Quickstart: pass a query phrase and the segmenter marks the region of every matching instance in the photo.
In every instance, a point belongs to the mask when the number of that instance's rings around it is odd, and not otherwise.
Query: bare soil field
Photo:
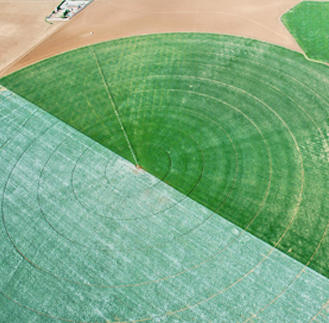
[[[59,2],[58,0],[18,1],[6,1],[0,0],[0,76],[2,70],[20,57],[29,49],[33,47],[52,33],[61,25],[59,24],[49,24],[45,22],[45,17],[49,15]]]
[[[55,26],[44,23],[45,14],[51,12],[53,6],[60,1],[16,1],[0,2],[0,30],[9,30],[12,35],[7,34],[7,44],[0,43],[1,55],[0,77],[51,56],[86,45],[118,38],[144,34],[168,32],[201,32],[220,33],[253,38],[282,46],[301,52],[300,48],[296,42],[280,21],[281,15],[301,1],[299,0],[180,0],[156,0],[96,0],[75,17],[58,29],[54,31]],[[28,8],[30,13],[37,7],[44,6],[45,12],[34,16],[28,14],[21,8]],[[9,25],[10,15],[14,17],[14,26]],[[13,63],[12,60],[14,50],[17,58]],[[49,37],[45,37],[45,33],[53,32]],[[35,39],[27,41],[28,36]],[[7,12],[16,12],[11,15]],[[35,26],[32,30],[32,21]],[[3,31],[0,37],[4,38]],[[45,38],[40,42],[41,37]],[[7,50],[2,49],[3,45]]]

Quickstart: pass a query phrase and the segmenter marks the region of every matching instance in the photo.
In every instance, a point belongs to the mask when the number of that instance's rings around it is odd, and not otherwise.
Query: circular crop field
[[[325,309],[329,295],[320,288],[329,282],[328,239],[329,202],[327,197],[329,178],[329,72],[328,67],[307,61],[301,54],[259,41],[223,35],[181,33],[152,35],[121,39],[78,49],[43,61],[1,79],[2,85],[54,116],[38,111],[33,118],[26,112],[24,125],[14,129],[12,139],[27,125],[34,123],[29,146],[17,157],[4,178],[2,200],[3,236],[9,248],[27,266],[21,276],[25,283],[31,273],[33,282],[25,287],[31,297],[26,297],[6,280],[2,280],[2,295],[23,310],[32,312],[40,321],[99,322],[285,322],[292,321],[309,322],[322,318],[322,322],[329,322]],[[23,193],[18,188],[21,176],[35,166],[35,174]],[[22,216],[25,202],[18,202],[24,193],[33,205],[29,214]],[[318,303],[304,307],[302,314],[298,306],[308,299]],[[303,284],[315,282],[307,297]],[[40,293],[40,280],[47,296]],[[10,261],[0,266],[9,269]]]

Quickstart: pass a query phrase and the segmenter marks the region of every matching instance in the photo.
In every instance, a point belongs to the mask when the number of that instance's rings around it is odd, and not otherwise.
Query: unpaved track
[[[48,57],[83,46],[113,39],[130,36],[145,34],[167,32],[202,32],[221,33],[253,38],[279,45],[301,52],[300,48],[280,20],[282,14],[297,4],[301,0],[155,0],[96,0],[75,17],[52,33],[49,37],[39,43],[1,71],[0,76],[3,76]],[[44,2],[40,1],[28,1],[29,2]]]

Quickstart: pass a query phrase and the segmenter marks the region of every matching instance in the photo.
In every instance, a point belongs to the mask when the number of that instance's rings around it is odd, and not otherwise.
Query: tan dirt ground
[[[14,62],[1,71],[0,65],[0,77],[33,63],[54,55],[83,46],[117,38],[145,34],[167,32],[205,32],[229,34],[253,38],[279,45],[294,50],[302,52],[294,39],[280,21],[280,16],[301,1],[299,0],[96,0],[76,16],[53,33]],[[14,42],[17,47],[28,49],[23,35],[26,22],[23,15],[20,25],[17,21],[16,31],[12,31],[12,38],[19,39]],[[3,21],[0,15],[0,29],[10,27],[3,27]],[[4,12],[1,8],[2,3],[0,1],[0,12]],[[2,57],[7,55],[2,50]],[[8,63],[8,58],[1,58]],[[40,15],[43,23],[44,16]]]
[[[20,1],[11,0],[9,1],[0,0],[0,75],[2,70],[17,59],[29,49],[54,32],[60,24],[56,24],[51,25],[45,22],[45,17],[51,13],[59,2],[59,0],[50,0]]]

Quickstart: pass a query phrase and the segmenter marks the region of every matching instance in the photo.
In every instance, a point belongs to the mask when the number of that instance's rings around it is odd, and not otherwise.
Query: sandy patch
[[[51,25],[45,22],[45,17],[50,14],[58,3],[58,0],[15,1],[0,1],[0,71],[22,56],[25,52],[37,44],[48,36],[57,29],[60,24],[56,24]]]
[[[0,25],[0,37],[12,37],[14,36],[16,32],[19,27],[19,25],[15,24],[3,24],[5,25]]]
[[[167,32],[205,32],[229,34],[253,38],[279,45],[301,52],[300,48],[294,39],[280,21],[281,15],[301,1],[299,0],[155,0],[96,0],[89,6],[46,39],[40,43],[25,55],[6,68],[0,74],[4,75],[51,56],[83,46],[117,38],[145,34]]]

